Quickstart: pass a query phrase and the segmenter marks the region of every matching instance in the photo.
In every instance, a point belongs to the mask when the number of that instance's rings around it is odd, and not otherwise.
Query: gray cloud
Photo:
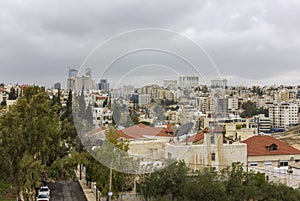
[[[143,1],[139,0],[115,1],[61,1],[57,0],[51,1],[30,1],[23,2],[11,0],[3,0],[0,9],[0,82],[11,83],[35,83],[50,86],[55,82],[59,81],[65,84],[67,73],[67,66],[79,67],[91,50],[104,40],[112,36],[128,30],[149,27],[154,27],[170,29],[186,35],[205,48],[215,61],[222,75],[229,77],[229,83],[236,84],[253,84],[257,83],[266,84],[278,83],[287,84],[297,84],[299,71],[300,45],[300,3],[294,0],[284,1],[239,1],[235,0],[225,1],[216,0],[208,1],[190,1],[186,2],[178,0],[170,1]]]

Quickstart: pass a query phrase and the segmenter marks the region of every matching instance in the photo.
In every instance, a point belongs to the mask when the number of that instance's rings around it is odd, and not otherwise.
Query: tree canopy
[[[73,172],[77,164],[77,160],[76,153],[64,144],[67,139],[73,141],[77,138],[76,133],[70,114],[66,115],[60,115],[67,110],[61,106],[60,102],[56,99],[52,99],[46,94],[45,89],[37,86],[28,86],[24,89],[23,96],[18,98],[16,103],[10,107],[9,111],[0,117],[0,177],[4,180],[11,183],[17,190],[21,198],[28,199],[34,197],[34,189],[40,185],[43,180],[48,179],[60,180],[61,179],[69,179],[73,177]]]
[[[143,196],[146,201],[151,200],[187,200],[191,201],[204,200],[221,201],[225,200],[232,201],[238,201],[243,200],[247,201],[258,200],[272,200],[295,201],[300,199],[300,192],[284,185],[267,182],[263,174],[251,171],[249,172],[244,171],[241,163],[233,163],[231,167],[227,167],[218,174],[213,168],[204,168],[202,171],[188,172],[186,165],[181,160],[164,169],[145,176],[140,184],[138,189],[140,194]]]

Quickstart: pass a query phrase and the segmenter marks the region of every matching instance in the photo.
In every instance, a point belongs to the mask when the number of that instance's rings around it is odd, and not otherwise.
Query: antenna
[[[189,122],[189,123],[184,124],[178,131],[176,136],[179,137],[185,134],[188,134],[190,130],[191,130],[194,125],[194,124],[193,122]]]

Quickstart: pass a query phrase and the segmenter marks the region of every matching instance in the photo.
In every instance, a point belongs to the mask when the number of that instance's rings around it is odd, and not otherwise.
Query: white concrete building
[[[112,126],[113,120],[113,112],[107,108],[98,107],[93,109],[93,125],[96,127],[108,127]]]
[[[151,95],[149,94],[138,94],[138,104],[139,106],[143,106],[149,104],[151,101]]]
[[[238,109],[238,98],[234,97],[228,97],[228,102],[227,100],[228,106],[228,110],[229,112],[233,112],[233,113],[237,111],[238,111],[239,107]]]
[[[163,84],[164,88],[171,89],[176,89],[177,87],[177,80],[168,79],[164,79],[166,80],[163,80]]]
[[[183,143],[175,144],[177,143],[170,143],[166,145],[165,151],[166,157],[170,159],[184,160],[187,165],[190,169],[196,170],[200,170],[206,167],[210,166],[214,168],[218,171],[229,166],[234,162],[240,162],[246,165],[247,161],[247,145],[239,142],[235,142],[231,144],[227,143],[223,143],[223,137],[222,133],[204,133],[204,139],[202,144],[187,145]]]
[[[93,81],[91,77],[81,76],[83,77],[69,77],[67,80],[67,88],[68,90],[77,91],[81,91],[82,89],[86,90],[90,90],[95,89],[95,85],[96,87],[94,80]]]
[[[299,187],[300,181],[299,173],[300,173],[299,169],[300,155],[300,151],[289,145],[286,142],[278,140],[270,136],[254,136],[242,142],[247,144],[247,162],[248,170],[252,170],[260,172],[265,174],[267,180],[275,182],[279,182],[291,187]]]
[[[216,79],[212,79],[211,82],[211,88],[226,88],[227,86],[227,79],[215,78]]]
[[[206,112],[210,111],[210,97],[204,96],[200,96],[202,97],[196,97],[196,107],[199,108],[202,113],[206,113]]]
[[[199,76],[185,75],[184,76],[180,76],[179,78],[178,85],[180,88],[184,88],[193,86],[195,87],[199,85]]]
[[[269,111],[269,115],[271,122],[271,126],[275,128],[287,128],[292,125],[297,125],[298,123],[298,107],[296,104],[292,103],[281,103],[279,104],[274,104],[270,106]]]
[[[265,115],[264,114],[260,114],[254,117],[254,121],[257,123],[258,127],[258,132],[261,133],[267,133],[271,131],[271,121],[269,117],[265,117]]]

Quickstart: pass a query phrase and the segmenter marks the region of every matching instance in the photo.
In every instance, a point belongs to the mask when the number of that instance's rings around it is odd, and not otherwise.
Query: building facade
[[[298,107],[296,104],[292,103],[281,103],[279,104],[274,104],[269,107],[269,115],[271,123],[271,126],[274,128],[281,128],[285,129],[293,125],[297,125],[298,123]]]

